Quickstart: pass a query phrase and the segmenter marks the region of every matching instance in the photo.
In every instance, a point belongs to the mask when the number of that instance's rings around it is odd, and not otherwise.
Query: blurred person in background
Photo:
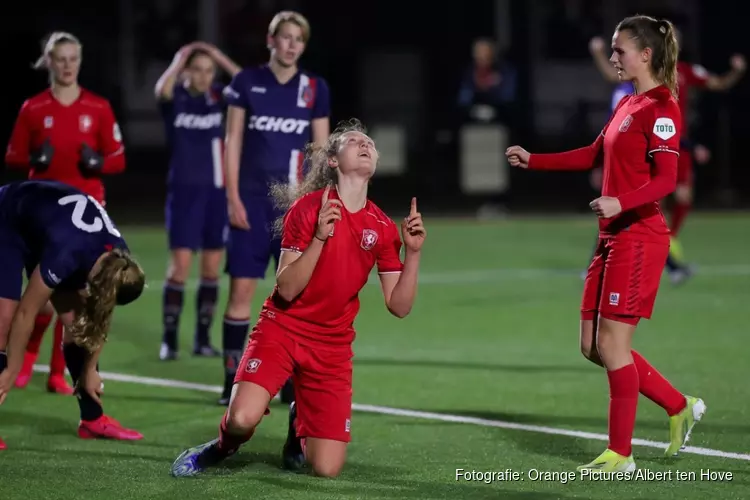
[[[109,101],[81,87],[78,80],[82,59],[82,45],[75,35],[64,32],[54,32],[42,41],[42,54],[34,65],[35,69],[48,72],[50,85],[48,89],[26,100],[19,111],[5,156],[6,164],[11,168],[29,170],[29,179],[51,179],[77,187],[101,204],[105,205],[105,191],[101,176],[121,173],[125,168],[125,157],[121,134]],[[63,326],[58,317],[55,327],[47,389],[51,392],[69,395],[74,393],[64,377],[66,364],[63,353]],[[49,303],[37,317],[35,327],[28,345],[24,365],[16,380],[16,387],[24,387],[29,383],[44,333],[52,320],[53,310]]]
[[[15,124],[5,157],[6,163],[10,167],[30,170],[29,178],[54,180],[74,187],[87,194],[91,201],[103,207],[105,203],[105,189],[101,176],[121,173],[125,168],[125,156],[121,132],[109,101],[81,87],[78,80],[82,59],[82,45],[75,35],[65,32],[54,32],[43,41],[41,55],[33,68],[49,72],[50,88],[30,98],[23,103]],[[118,422],[104,415],[100,404],[91,401],[80,386],[75,388],[81,415],[78,433],[81,438],[105,438],[123,440],[140,440],[143,436],[136,431],[122,427]],[[47,387],[49,391],[70,395],[74,392],[63,378],[66,365],[71,374],[80,373],[80,360],[86,356],[86,349],[69,339],[64,341],[63,324],[58,316],[54,331],[53,351]],[[16,386],[23,387],[28,384],[43,335],[51,320],[53,312],[52,304],[47,304],[37,316],[27,348],[23,365],[16,380]]]
[[[307,143],[324,144],[330,132],[330,99],[328,86],[325,80],[298,67],[298,61],[304,52],[310,37],[310,27],[306,18],[297,12],[283,11],[275,15],[268,28],[266,43],[271,55],[268,64],[242,69],[224,90],[224,97],[228,106],[226,132],[225,178],[229,212],[230,230],[227,248],[226,271],[230,277],[229,299],[225,310],[223,328],[224,388],[219,403],[228,406],[233,384],[249,331],[251,308],[258,280],[264,278],[271,259],[278,265],[281,249],[281,239],[273,233],[273,223],[283,212],[274,202],[269,192],[270,185],[284,182],[294,189],[304,178],[304,151]],[[294,397],[290,379],[280,393],[283,402],[291,403]]]
[[[210,332],[219,292],[219,272],[228,230],[227,199],[224,185],[223,158],[224,113],[225,107],[222,96],[222,86],[214,81],[218,67],[233,77],[240,71],[240,67],[214,46],[203,42],[195,42],[181,48],[175,55],[173,61],[156,83],[155,94],[162,116],[171,153],[165,214],[171,255],[163,291],[162,315],[163,335],[159,356],[161,360],[172,360],[177,358],[179,322],[184,303],[184,286],[189,276],[194,252],[201,251],[200,282],[196,299],[197,320],[194,335],[193,354],[197,356],[217,356],[221,353],[210,344]]]
[[[516,98],[517,78],[517,72],[514,66],[497,56],[495,42],[487,38],[480,38],[473,43],[473,62],[466,70],[461,81],[457,101],[465,120],[480,122],[501,122],[509,126],[512,119],[512,106]]]
[[[693,89],[721,92],[729,90],[739,82],[746,69],[746,61],[743,55],[735,54],[730,59],[730,70],[722,75],[712,74],[699,64],[692,64],[680,59],[678,63],[678,101],[682,116],[682,139],[680,145],[677,186],[674,195],[670,225],[671,237],[670,254],[666,265],[672,282],[676,284],[684,282],[692,273],[691,267],[685,263],[681,247],[677,239],[687,215],[692,207],[694,186],[694,161],[702,165],[709,162],[711,153],[704,145],[696,143],[690,139],[689,131],[690,97]],[[618,84],[613,92],[612,103],[613,110],[621,98],[633,92],[632,84],[628,82],[621,82],[618,76],[618,72],[611,63],[607,53],[607,45],[603,38],[595,37],[590,40],[589,48],[597,68],[607,81]],[[593,173],[592,179],[595,188],[601,176]],[[682,33],[677,29],[677,36],[681,44]]]

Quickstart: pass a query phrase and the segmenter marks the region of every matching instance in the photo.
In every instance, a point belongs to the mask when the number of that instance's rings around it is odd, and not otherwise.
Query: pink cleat
[[[60,394],[65,395],[73,395],[74,390],[67,382],[64,375],[51,375],[48,379],[47,384],[47,388],[48,392]]]
[[[127,440],[139,440],[143,438],[142,434],[134,430],[125,428],[116,420],[106,415],[104,415],[93,421],[82,421],[79,423],[78,434],[81,439],[104,439]]]
[[[25,388],[29,383],[32,377],[33,373],[33,366],[36,361],[37,357],[37,353],[26,352],[24,356],[24,361],[21,369],[16,379],[15,384],[16,388]]]
[[[0,438],[0,450],[4,450],[7,449],[7,445],[6,444],[3,440],[4,439]]]

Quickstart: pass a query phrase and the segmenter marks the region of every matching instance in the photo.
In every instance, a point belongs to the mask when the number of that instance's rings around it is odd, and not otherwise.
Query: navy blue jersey
[[[73,187],[53,181],[25,181],[0,187],[0,235],[4,240],[12,239],[22,246],[26,270],[29,274],[38,264],[44,283],[51,288],[80,289],[85,287],[89,273],[100,256],[113,248],[127,249],[127,245],[103,207],[92,197]]]
[[[223,159],[224,105],[221,86],[215,84],[207,93],[192,95],[182,83],[174,86],[173,99],[160,101],[160,107],[166,131],[166,135],[171,154],[169,166],[168,183],[172,185],[177,184],[202,185],[224,187]]]
[[[246,109],[246,126],[240,164],[239,181],[240,191],[263,196],[267,195],[269,184],[280,182],[296,184],[304,177],[303,166],[305,145],[311,140],[311,122],[316,119],[328,117],[330,113],[330,100],[327,82],[301,70],[286,84],[280,84],[268,65],[241,70],[224,90],[226,104]]]
[[[611,106],[610,112],[613,112],[619,102],[627,95],[634,94],[635,90],[632,82],[620,82],[615,88],[612,95]]]

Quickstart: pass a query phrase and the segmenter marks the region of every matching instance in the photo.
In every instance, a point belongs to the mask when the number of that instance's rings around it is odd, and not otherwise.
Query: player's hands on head
[[[614,217],[622,212],[622,207],[618,198],[605,196],[602,196],[590,202],[590,207],[598,217],[606,219]]]
[[[730,63],[731,67],[737,71],[745,71],[747,66],[746,60],[744,56],[740,54],[734,54],[730,59]]]
[[[329,199],[330,187],[330,183],[324,190],[321,201],[321,208],[319,212],[315,238],[325,242],[334,232],[334,222],[341,219],[341,208],[342,204],[340,200]]]
[[[228,205],[228,213],[231,226],[240,229],[247,230],[251,227],[247,218],[247,213],[243,203],[239,198],[229,198]]]
[[[528,168],[529,164],[530,153],[523,148],[516,145],[517,146],[512,146],[506,149],[506,156],[508,159],[510,165],[514,167]]]
[[[426,232],[421,215],[417,210],[417,200],[415,196],[411,201],[411,206],[409,215],[402,220],[401,229],[402,237],[407,250],[414,252],[420,251],[426,237]]]
[[[84,391],[96,402],[100,405],[102,404],[100,398],[103,393],[103,385],[101,377],[95,369],[88,369],[79,380],[77,385],[79,391]]]

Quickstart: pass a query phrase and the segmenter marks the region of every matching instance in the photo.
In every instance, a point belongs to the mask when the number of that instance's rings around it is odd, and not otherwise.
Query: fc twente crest
[[[362,235],[361,246],[364,250],[369,251],[374,247],[378,240],[378,236],[377,232],[371,229],[364,229]]]

